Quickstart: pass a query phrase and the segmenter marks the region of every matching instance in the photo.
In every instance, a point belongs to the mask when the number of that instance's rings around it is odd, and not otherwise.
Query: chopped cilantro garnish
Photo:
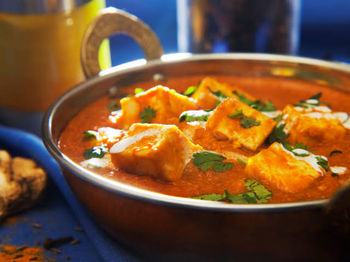
[[[189,110],[191,111],[186,111],[181,114],[179,119],[181,123],[182,122],[187,121],[187,122],[198,121],[207,121],[208,117],[211,115],[212,111],[211,109],[210,111],[204,110]]]
[[[226,199],[226,194],[220,195],[222,194],[218,194],[212,193],[214,194],[207,194],[199,196],[192,197],[192,198],[197,199],[205,200],[216,201],[225,201]]]
[[[328,171],[326,172],[330,171],[329,165],[328,164],[328,160],[324,157],[317,155],[319,156],[315,156],[317,161],[317,164],[321,167],[326,171]]]
[[[271,144],[275,142],[278,142],[284,144],[286,143],[286,139],[289,137],[289,134],[285,133],[284,130],[285,124],[278,124],[278,125],[274,127],[273,131],[271,133],[268,138],[269,143]]]
[[[248,192],[244,192],[239,194],[233,194],[226,190],[225,190],[224,194],[209,194],[197,196],[191,198],[206,200],[217,201],[226,201],[232,203],[242,204],[249,203],[267,203],[272,196],[272,192],[268,190],[256,180],[252,179],[246,179],[244,184]]]
[[[197,87],[198,86],[191,86],[187,88],[187,89],[183,94],[187,96],[190,96],[196,91]]]
[[[204,151],[195,152],[193,155],[193,162],[195,166],[196,166],[203,171],[208,171],[211,167],[216,172],[224,172],[228,170],[231,170],[233,166],[233,163],[229,162],[221,162],[227,158],[217,153],[212,151],[208,151],[204,150]]]
[[[258,103],[256,108],[255,109],[259,110],[257,111],[266,112],[271,112],[276,111],[276,109],[274,105],[269,101],[268,100],[264,100],[263,103],[259,101],[259,103]]]
[[[278,123],[282,121],[283,119],[283,114],[279,114],[278,116],[273,119]]]
[[[259,126],[261,122],[256,120],[254,117],[248,117],[244,115],[243,116],[241,119],[240,124],[243,128],[247,129],[255,126]]]
[[[294,104],[295,107],[299,107],[306,108],[318,106],[321,104],[327,104],[324,102],[319,101],[322,95],[321,91],[320,93],[318,93],[305,100],[303,100],[299,102]]]
[[[268,190],[256,180],[252,179],[249,179],[245,180],[245,186],[249,192],[253,192],[255,194],[258,203],[263,203],[267,202],[267,200],[271,198],[272,194],[272,192]]]
[[[258,100],[254,101],[247,98],[242,94],[235,90],[231,92],[237,96],[238,96],[239,101],[240,101],[261,112],[271,112],[276,111],[276,109],[274,105],[269,101],[267,100]]]
[[[225,192],[227,196],[227,200],[232,203],[244,204],[245,203],[257,203],[255,196],[254,198],[254,193],[249,192],[247,193],[236,194],[232,194],[227,191],[225,191]]]
[[[115,111],[121,108],[120,107],[120,106],[118,101],[112,101],[114,102],[110,102],[107,106],[107,107],[110,112]]]
[[[330,152],[329,156],[331,157],[335,154],[342,154],[343,152],[339,150],[332,150],[334,151]]]
[[[238,96],[239,101],[240,101],[250,106],[254,104],[256,102],[247,98],[242,94],[238,92],[235,90],[233,91],[231,92],[236,95],[237,96]]]
[[[107,152],[107,148],[105,146],[101,145],[102,146],[97,146],[90,149],[87,149],[83,154],[86,159],[95,158],[103,158],[104,156]]]
[[[289,142],[286,141],[282,144],[284,148],[291,152],[296,156],[304,157],[309,156],[311,152],[315,152],[313,151],[308,149],[308,145],[304,144],[300,142],[296,142],[294,146],[290,145]]]
[[[260,121],[258,121],[253,117],[247,117],[247,116],[243,114],[242,110],[238,109],[235,109],[237,110],[233,113],[227,115],[228,117],[232,119],[236,118],[240,118],[240,124],[242,127],[247,129],[252,127],[254,126],[258,126],[260,125]]]
[[[234,118],[243,116],[242,110],[238,109],[237,108],[235,112],[228,115],[227,114],[228,117],[233,119]]]
[[[144,111],[143,111],[139,113],[141,120],[142,123],[151,123],[152,119],[156,117],[156,110],[153,109],[149,106],[144,108]]]
[[[314,99],[319,100],[321,98],[322,94],[321,92],[318,93],[310,97],[309,99]]]
[[[246,165],[246,162],[243,160],[238,158],[237,160],[236,158],[237,162],[239,162],[241,164]]]
[[[83,134],[83,140],[96,139],[97,139],[98,135],[98,132],[90,130],[86,131]]]
[[[295,149],[301,149],[308,150],[308,145],[306,145],[300,142],[296,142],[294,146],[292,146],[288,143],[285,143],[283,144],[284,148],[285,148],[290,151],[294,150]]]
[[[209,89],[211,93],[215,95],[216,97],[225,99],[226,98],[228,97],[219,90],[217,91],[211,91],[213,90]]]
[[[209,91],[217,97],[218,99],[216,103],[216,106],[220,104],[221,102],[227,98],[228,97],[219,90],[217,91],[212,91],[209,87]]]
[[[138,94],[144,92],[144,89],[140,88],[135,88],[135,89],[134,91],[136,96]]]

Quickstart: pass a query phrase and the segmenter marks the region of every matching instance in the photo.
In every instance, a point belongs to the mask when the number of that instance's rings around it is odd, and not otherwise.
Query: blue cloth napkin
[[[97,251],[104,261],[137,262],[141,260],[121,247],[120,244],[111,238],[97,226],[86,211],[78,201],[70,189],[63,176],[59,166],[48,153],[41,139],[35,135],[16,129],[11,128],[0,125],[0,144],[12,152],[15,152],[22,156],[34,159],[45,169],[60,191],[67,203],[78,220]]]

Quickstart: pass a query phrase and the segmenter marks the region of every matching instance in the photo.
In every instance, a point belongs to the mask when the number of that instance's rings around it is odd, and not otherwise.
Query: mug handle
[[[109,7],[102,10],[92,22],[88,26],[85,32],[82,40],[81,55],[81,62],[84,73],[87,78],[97,75],[101,70],[98,58],[99,47],[104,39],[118,33],[124,33],[136,40],[143,50],[146,60],[159,59],[164,52],[159,40],[153,31],[144,23],[136,17],[124,11],[111,7]]]

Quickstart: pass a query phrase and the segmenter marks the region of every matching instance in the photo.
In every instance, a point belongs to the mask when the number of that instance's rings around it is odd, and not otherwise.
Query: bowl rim
[[[139,188],[116,181],[102,176],[82,167],[70,159],[59,150],[58,146],[54,141],[52,134],[53,127],[52,125],[53,119],[56,113],[67,98],[88,88],[108,79],[112,79],[116,76],[149,68],[168,64],[198,61],[219,60],[245,60],[268,61],[276,61],[311,65],[312,66],[321,66],[340,71],[350,73],[350,66],[342,63],[335,63],[312,58],[298,57],[300,56],[266,54],[250,53],[231,53],[209,54],[174,53],[174,54],[163,55],[160,59],[149,61],[142,59],[136,60],[119,65],[113,67],[100,72],[97,76],[91,78],[77,85],[60,96],[50,107],[46,112],[43,118],[42,125],[42,136],[44,144],[48,151],[61,166],[80,178],[101,188],[123,196],[157,204],[183,208],[199,209],[203,210],[225,212],[285,212],[325,207],[330,199],[324,199],[296,202],[264,204],[234,204],[212,201],[199,200],[162,194]]]

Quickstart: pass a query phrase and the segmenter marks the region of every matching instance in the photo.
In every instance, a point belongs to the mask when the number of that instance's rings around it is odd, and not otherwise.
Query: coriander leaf
[[[258,111],[267,112],[271,112],[276,111],[276,109],[274,105],[274,104],[267,100],[264,100],[264,102],[265,106],[261,108],[262,109]]]
[[[256,180],[252,179],[247,179],[244,184],[248,191],[252,193],[256,196],[256,202],[259,203],[266,203],[268,199],[270,199],[272,196],[272,192],[268,190],[261,184]]]
[[[320,92],[310,97],[309,99],[314,99],[319,100],[321,98],[322,94],[322,92]]]
[[[256,120],[254,117],[248,117],[244,115],[243,116],[241,119],[240,124],[243,128],[247,129],[255,126],[259,126],[261,122]]]
[[[198,164],[203,163],[209,161],[221,161],[226,159],[227,158],[217,153],[216,152],[203,150],[204,151],[199,151],[194,153],[193,155],[195,164],[198,163]]]
[[[223,98],[224,99],[228,97],[219,90],[217,91],[212,91],[210,88],[209,91],[217,97],[219,98]]]
[[[218,201],[226,201],[232,203],[240,204],[253,203],[267,203],[272,196],[272,192],[268,190],[255,179],[246,179],[244,184],[248,192],[244,192],[239,194],[233,194],[226,190],[223,195],[219,194],[210,194],[193,197],[192,198],[198,199]]]
[[[182,122],[187,121],[187,122],[198,121],[207,121],[208,117],[212,114],[212,111],[200,110],[192,110],[188,111],[185,111],[181,114],[179,119],[181,123]]]
[[[190,96],[196,91],[197,87],[198,86],[191,86],[187,88],[187,89],[183,94],[187,96]]]
[[[317,164],[322,167],[325,171],[328,171],[326,172],[330,171],[330,169],[328,165],[328,160],[326,160],[326,158],[319,155],[315,156],[315,157],[317,161]]]
[[[229,162],[221,162],[215,161],[215,163],[213,165],[213,170],[216,172],[224,172],[232,169],[234,165],[233,163]]]
[[[241,194],[232,194],[226,190],[225,193],[227,196],[227,200],[232,203],[243,204],[248,203],[248,202],[245,197]]]
[[[294,146],[293,145],[293,149],[301,149],[308,150],[308,145],[304,144],[301,142],[296,142]]]
[[[246,165],[246,162],[241,159],[238,158],[237,160],[236,158],[237,162],[238,162],[244,165]]]
[[[343,152],[339,150],[332,150],[334,151],[330,152],[329,156],[331,157],[335,154],[342,154]]]
[[[308,108],[310,105],[307,104],[302,102],[297,102],[299,103],[292,104],[296,107]]]
[[[319,100],[322,95],[322,93],[318,93],[305,100],[299,101],[299,102],[294,104],[295,107],[299,107],[306,108],[318,106],[321,103],[325,104],[324,103],[319,101]]]
[[[231,92],[236,95],[241,102],[246,104],[257,110],[261,112],[271,112],[276,111],[276,110],[275,106],[271,102],[267,100],[262,100],[264,101],[258,100],[254,101],[247,98],[242,94],[235,90]]]
[[[101,146],[97,146],[90,149],[87,149],[83,154],[86,159],[95,158],[103,158],[106,153],[108,152],[107,148],[105,148],[102,144]]]
[[[256,101],[251,100],[247,98],[242,94],[238,92],[235,90],[231,92],[236,95],[238,97],[239,101],[240,101],[250,106],[256,103],[254,102]]]
[[[248,203],[258,203],[258,201],[254,193],[253,192],[249,192],[245,193],[245,192],[241,194],[247,202]]]
[[[217,91],[212,91],[209,87],[209,91],[217,97],[219,99],[216,102],[216,106],[217,106],[228,97],[219,90]]]
[[[286,142],[282,143],[283,147],[294,154],[295,156],[306,157],[304,156],[309,156],[311,152],[313,152],[314,151],[308,149],[308,145],[304,144],[300,142],[296,142],[294,146],[290,145],[289,142],[285,141]]]
[[[110,102],[107,106],[107,107],[110,112],[115,111],[119,109],[120,109],[119,102],[117,101],[112,101],[114,102]]]
[[[242,110],[238,109],[237,108],[235,112],[228,115],[227,114],[228,117],[233,119],[234,118],[240,117],[243,116]]]
[[[192,197],[191,198],[204,200],[217,201],[225,201],[226,199],[226,194],[224,193],[223,195],[214,193],[212,194],[208,194]]]
[[[274,119],[277,123],[281,122],[283,119],[283,114],[281,114],[276,117]]]
[[[227,162],[221,162],[227,158],[215,152],[211,151],[203,151],[195,152],[193,155],[193,162],[195,166],[196,166],[203,171],[208,171],[211,167],[216,172],[224,172],[233,168],[233,163]]]
[[[151,123],[152,119],[156,117],[156,113],[157,111],[153,109],[149,106],[144,108],[144,111],[143,111],[139,113],[141,120],[142,123]]]
[[[98,135],[98,132],[91,130],[87,130],[89,131],[85,131],[83,134],[83,140],[96,139],[97,139]]]
[[[135,88],[135,89],[134,91],[136,96],[138,94],[144,92],[144,89],[140,88]]]
[[[285,133],[283,129],[284,129],[285,125],[286,124],[280,124],[276,126],[275,126],[273,130],[269,136],[268,139],[269,143],[271,144],[275,142],[278,142],[284,144],[286,143],[286,140],[289,136],[289,134]]]
[[[258,186],[259,185],[261,184],[256,180],[254,179],[246,179],[244,183],[244,185],[247,189],[248,191],[252,191],[254,187]]]

